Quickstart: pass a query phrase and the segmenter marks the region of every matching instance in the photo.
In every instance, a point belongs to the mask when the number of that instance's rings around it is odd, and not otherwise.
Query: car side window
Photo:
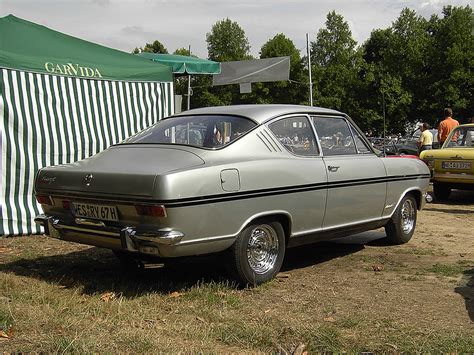
[[[373,152],[367,147],[367,146],[365,142],[357,130],[353,125],[349,123],[355,142],[357,151],[360,154],[369,154]]]
[[[319,153],[315,137],[308,118],[304,116],[298,116],[296,117],[290,117],[281,119],[275,122],[270,123],[268,127],[277,138],[282,145],[289,151],[294,154],[304,156],[312,156],[319,155]]]
[[[357,154],[355,143],[348,124],[345,119],[337,117],[323,117],[313,116],[312,119],[318,135],[322,149],[324,155],[329,156],[340,155]]]

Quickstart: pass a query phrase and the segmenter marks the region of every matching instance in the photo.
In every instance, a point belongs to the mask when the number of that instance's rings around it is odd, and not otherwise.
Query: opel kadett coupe
[[[427,164],[431,171],[433,184],[433,191],[436,198],[440,200],[444,200],[448,199],[452,189],[469,190],[474,190],[474,124],[466,124],[459,126],[452,131],[447,138],[441,149],[424,151],[420,154],[420,158]]]
[[[414,233],[418,210],[424,206],[430,175],[427,167],[420,159],[392,159],[378,156],[362,133],[347,115],[330,109],[285,105],[242,105],[191,110],[165,119],[122,142],[90,158],[72,164],[49,167],[40,170],[36,177],[35,188],[36,197],[45,212],[36,218],[50,237],[112,249],[123,260],[134,260],[151,255],[160,258],[172,258],[222,252],[234,278],[243,285],[255,285],[270,280],[280,270],[287,247],[336,238],[385,226],[387,240],[395,245],[408,242]]]

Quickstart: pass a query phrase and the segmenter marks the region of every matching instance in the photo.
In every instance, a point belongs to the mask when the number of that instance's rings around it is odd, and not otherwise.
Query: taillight
[[[163,217],[167,217],[166,210],[164,206],[162,205],[136,205],[135,208],[138,215],[145,216]]]
[[[53,202],[50,196],[46,195],[36,195],[36,199],[38,202],[38,203],[46,205],[53,205]]]

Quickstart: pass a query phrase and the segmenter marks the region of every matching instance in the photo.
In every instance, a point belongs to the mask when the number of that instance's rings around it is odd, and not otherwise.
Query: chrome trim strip
[[[89,234],[94,234],[110,236],[118,238],[120,237],[120,233],[118,232],[111,232],[92,229],[81,228],[57,223],[59,224],[53,224],[53,227],[58,230],[70,230],[82,232]]]
[[[75,222],[76,224],[92,226],[97,227],[106,227],[105,223],[101,221],[91,220],[92,219],[79,218],[75,218]]]
[[[292,234],[291,237],[299,237],[299,236],[311,234],[319,232],[325,232],[338,229],[341,229],[362,224],[379,221],[386,219],[388,218],[386,217],[380,217],[378,218],[370,219],[354,222],[323,228],[324,227],[308,230],[302,231],[295,233]]]
[[[226,240],[231,239],[235,239],[239,233],[238,233],[234,235],[229,235],[210,237],[201,238],[190,240],[180,242],[177,246],[187,245],[198,244],[206,242],[215,241]]]
[[[468,172],[464,173],[444,173],[436,172],[435,170],[433,178],[436,179],[436,178],[445,179],[455,179],[470,180],[474,181],[474,175]]]

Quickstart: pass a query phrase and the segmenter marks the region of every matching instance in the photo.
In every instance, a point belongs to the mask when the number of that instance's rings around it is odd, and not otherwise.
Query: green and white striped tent
[[[34,216],[40,213],[40,208],[34,199],[33,182],[36,173],[41,167],[73,162],[95,154],[173,113],[173,90],[171,69],[167,66],[152,62],[146,59],[72,37],[10,15],[0,19],[0,163],[1,167],[0,194],[1,219],[0,224],[0,235],[11,235],[41,233],[33,221]]]

